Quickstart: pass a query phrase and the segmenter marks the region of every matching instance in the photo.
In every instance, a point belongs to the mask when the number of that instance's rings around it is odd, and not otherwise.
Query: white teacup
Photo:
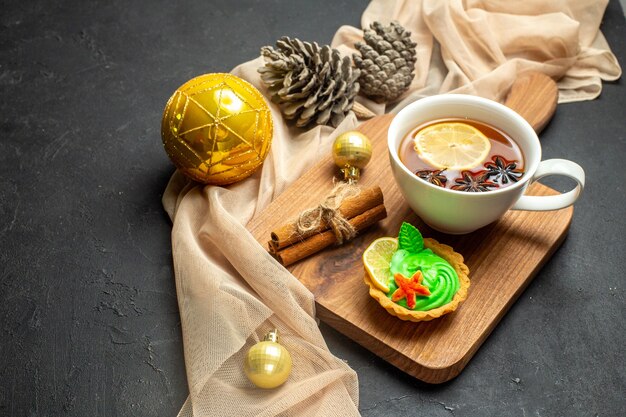
[[[490,100],[474,96],[455,94],[445,94],[421,99],[407,106],[396,115],[388,129],[388,145],[392,172],[405,199],[412,208],[426,224],[439,231],[451,234],[462,234],[471,232],[491,223],[500,218],[508,209],[542,211],[562,209],[573,204],[584,188],[585,176],[583,169],[577,164],[568,160],[560,159],[541,160],[541,145],[533,128],[520,116],[508,107]],[[487,123],[504,131],[518,144],[524,156],[525,164],[525,173],[519,181],[508,187],[486,192],[472,193],[443,188],[420,179],[401,162],[398,152],[402,141],[408,133],[418,125],[441,118],[466,118]],[[527,196],[523,194],[529,184],[547,175],[563,175],[573,179],[578,183],[574,189],[564,194],[549,196]]]

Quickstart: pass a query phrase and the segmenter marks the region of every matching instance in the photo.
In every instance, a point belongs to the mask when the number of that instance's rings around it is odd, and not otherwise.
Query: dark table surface
[[[317,2],[269,1],[153,1],[49,2],[37,1],[3,1],[0,27],[0,416],[163,416],[176,415],[187,395],[181,333],[171,262],[170,223],[161,206],[161,195],[173,170],[160,141],[160,120],[166,98],[183,82],[205,72],[223,72],[258,56],[260,46],[273,44],[282,34],[327,44],[340,24],[358,25],[367,1],[348,0]],[[563,157],[579,162],[587,172],[587,189],[576,207],[568,238],[510,310],[460,376],[446,384],[432,386],[413,379],[322,323],[321,329],[333,353],[347,360],[359,375],[361,413],[365,416],[623,416],[626,412],[626,277],[625,219],[626,95],[623,81],[606,83],[598,100],[560,105],[554,118],[542,135],[544,158]],[[610,3],[601,28],[621,63],[626,62],[626,31],[624,15],[616,0]],[[552,186],[564,192],[572,184],[551,182]]]

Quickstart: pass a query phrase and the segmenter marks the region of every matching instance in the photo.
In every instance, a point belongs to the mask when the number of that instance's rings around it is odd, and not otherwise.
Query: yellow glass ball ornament
[[[339,167],[344,175],[344,180],[351,182],[356,182],[360,177],[360,170],[365,167],[370,160],[372,155],[372,146],[368,137],[360,132],[356,131],[348,131],[338,136],[335,140],[332,149],[332,153],[335,164]]]
[[[247,353],[244,363],[244,371],[249,380],[255,385],[260,388],[269,389],[275,388],[283,384],[288,378],[290,374],[292,366],[292,359],[287,349],[278,343],[278,331],[275,329],[265,335],[264,340],[254,345]]]
[[[206,184],[227,185],[246,178],[261,166],[270,148],[273,132],[273,123],[268,105],[259,91],[249,83],[231,74],[221,73],[214,73],[199,76],[190,80],[177,89],[167,103],[163,114],[161,131],[164,147],[169,157],[179,170],[192,179]]]

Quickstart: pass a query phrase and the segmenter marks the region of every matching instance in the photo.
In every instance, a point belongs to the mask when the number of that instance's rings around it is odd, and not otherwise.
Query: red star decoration
[[[421,284],[423,277],[421,271],[417,271],[410,279],[400,273],[396,273],[394,276],[395,281],[399,288],[392,294],[391,300],[396,302],[406,297],[408,308],[413,309],[416,304],[416,294],[427,296],[431,294],[429,289],[425,286]]]

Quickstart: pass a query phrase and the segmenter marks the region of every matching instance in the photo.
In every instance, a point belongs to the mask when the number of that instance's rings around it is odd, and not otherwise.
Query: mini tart
[[[430,238],[424,238],[424,247],[430,249],[436,254],[448,262],[457,273],[459,281],[459,288],[451,301],[444,305],[430,310],[422,311],[410,310],[402,306],[397,304],[387,297],[387,294],[374,286],[367,272],[366,271],[364,281],[369,287],[369,294],[390,314],[406,321],[418,322],[423,321],[429,321],[456,310],[459,304],[467,298],[468,291],[470,284],[469,275],[469,269],[464,263],[464,259],[462,255],[454,251],[452,247],[440,243],[434,239]]]

